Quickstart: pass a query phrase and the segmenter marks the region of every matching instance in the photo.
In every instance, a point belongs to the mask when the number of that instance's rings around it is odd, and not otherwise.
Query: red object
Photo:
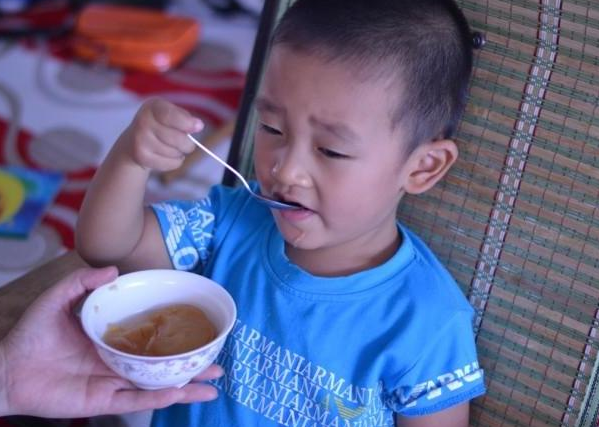
[[[179,64],[193,49],[198,41],[199,24],[193,19],[170,15],[161,11],[143,8],[105,4],[93,4],[83,9],[76,21],[74,50],[75,54],[83,59],[106,62],[111,65],[148,72],[164,72]]]
[[[35,4],[19,12],[0,14],[0,35],[18,36],[41,35],[51,35],[58,34],[72,28],[74,17],[74,13],[68,0],[47,0]]]

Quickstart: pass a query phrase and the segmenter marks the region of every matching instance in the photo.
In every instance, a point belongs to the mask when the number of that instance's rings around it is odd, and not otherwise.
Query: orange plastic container
[[[76,19],[74,53],[81,58],[86,60],[106,62],[110,65],[150,72],[163,72],[177,65],[191,52],[198,42],[199,25],[197,21],[188,17],[174,16],[157,10],[107,4],[94,4],[84,8]]]

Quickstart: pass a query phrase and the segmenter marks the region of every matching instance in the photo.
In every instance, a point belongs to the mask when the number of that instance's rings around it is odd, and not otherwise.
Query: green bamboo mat
[[[476,310],[475,328],[481,364],[485,370],[488,393],[472,403],[471,425],[483,427],[514,426],[596,426],[599,409],[599,389],[597,371],[599,300],[599,0],[458,0],[474,29],[484,32],[488,43],[477,55],[467,110],[459,130],[460,159],[443,182],[425,195],[409,197],[401,204],[398,216],[424,238],[454,275]],[[249,109],[238,135],[242,139],[231,157],[247,175],[251,174],[253,111]],[[292,1],[279,1],[279,14]]]
[[[456,277],[478,313],[475,323],[480,361],[485,370],[488,393],[474,402],[470,424],[478,426],[596,426],[597,404],[592,392],[595,380],[592,375],[597,358],[597,330],[599,295],[599,148],[599,1],[463,0],[459,1],[473,28],[486,33],[487,44],[477,57],[467,110],[458,133],[460,159],[443,183],[426,195],[403,202],[398,215],[420,233]]]

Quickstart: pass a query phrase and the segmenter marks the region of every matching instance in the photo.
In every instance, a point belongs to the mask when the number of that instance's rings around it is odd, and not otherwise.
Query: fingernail
[[[207,390],[206,397],[207,400],[213,400],[217,398],[218,396],[218,392],[216,388],[211,388]]]
[[[204,122],[200,119],[196,119],[194,123],[194,132],[199,132],[204,129]]]

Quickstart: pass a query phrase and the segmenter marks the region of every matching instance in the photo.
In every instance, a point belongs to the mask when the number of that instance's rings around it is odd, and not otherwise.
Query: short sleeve
[[[483,372],[478,363],[472,328],[471,311],[460,311],[454,315],[424,347],[415,364],[407,372],[397,379],[391,389],[385,393],[384,399],[386,404],[391,410],[404,416],[419,416],[431,414],[470,400],[484,393],[485,389]]]
[[[175,269],[180,270],[202,272],[211,254],[214,245],[215,209],[213,200],[210,196],[196,201],[176,201],[156,203],[151,206],[159,223],[168,254]]]

